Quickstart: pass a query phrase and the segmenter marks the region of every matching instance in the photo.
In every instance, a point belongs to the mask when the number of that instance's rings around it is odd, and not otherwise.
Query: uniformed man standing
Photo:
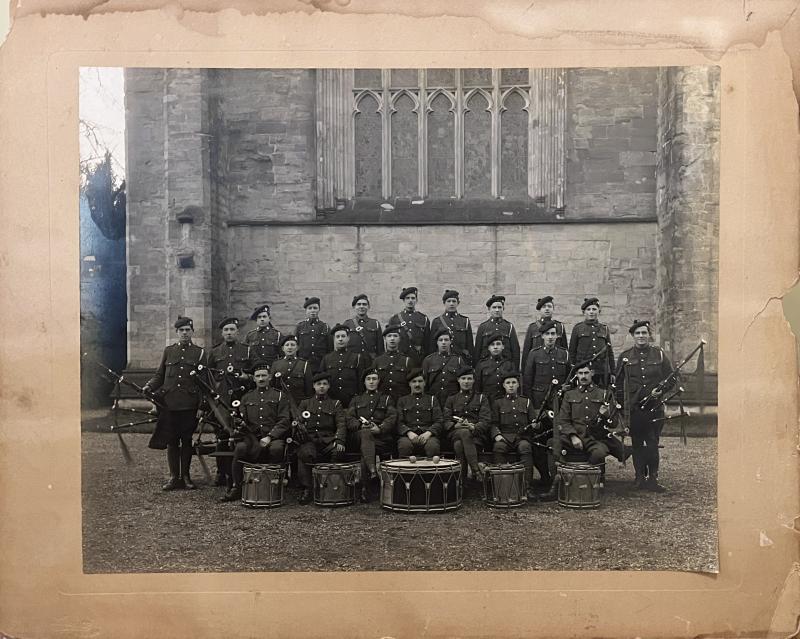
[[[312,465],[318,461],[337,461],[344,455],[347,434],[345,410],[341,402],[328,396],[331,372],[321,371],[314,375],[313,380],[314,396],[301,402],[299,408],[301,412],[309,411],[310,417],[304,420],[309,439],[298,447],[297,453],[298,463],[298,476],[300,484],[303,488],[299,501],[302,504],[310,503],[312,496]]]
[[[520,364],[520,348],[518,338],[514,327],[512,323],[503,318],[506,297],[499,295],[494,295],[486,301],[486,306],[489,310],[490,317],[479,325],[476,335],[475,342],[474,361],[478,362],[488,354],[488,339],[498,334],[501,335],[504,343],[504,353],[518,371]]]
[[[536,310],[541,312],[540,318],[528,326],[522,349],[522,362],[523,368],[527,360],[527,355],[532,349],[542,345],[543,343],[541,327],[546,323],[552,322],[556,329],[556,345],[568,351],[568,345],[565,327],[561,322],[553,319],[554,305],[552,296],[546,296],[537,300]]]
[[[351,352],[366,356],[369,360],[365,365],[370,365],[374,358],[383,353],[384,349],[381,324],[376,320],[368,317],[370,303],[366,294],[362,293],[353,298],[352,305],[355,314],[353,318],[347,319],[343,324],[351,330],[347,349]]]
[[[281,333],[271,325],[269,305],[264,304],[256,307],[250,318],[256,321],[256,328],[247,334],[245,341],[251,348],[251,359],[263,361],[270,365],[280,357],[280,352]]]
[[[613,454],[622,459],[622,443],[617,439],[609,436],[604,427],[603,414],[607,414],[613,398],[608,390],[595,385],[593,381],[593,371],[587,362],[576,365],[578,387],[565,392],[556,418],[560,433],[561,448],[567,452],[567,458],[570,454],[585,456],[589,464],[604,465],[606,456]]]
[[[543,340],[543,344],[531,349],[526,360],[523,375],[523,394],[531,399],[538,410],[541,406],[552,385],[552,380],[557,379],[560,386],[566,383],[570,370],[569,354],[567,350],[557,345],[558,338],[557,329],[553,321],[548,321],[539,326]]]
[[[441,328],[447,328],[451,334],[451,350],[464,358],[466,362],[473,364],[474,345],[472,329],[469,318],[458,313],[457,309],[460,302],[459,291],[448,289],[443,292],[442,300],[444,305],[444,313],[431,321],[430,334],[436,336]],[[438,345],[434,341],[428,345],[428,353],[436,352]]]
[[[663,427],[664,408],[660,401],[663,393],[672,389],[676,382],[674,376],[665,385],[663,389],[657,390],[658,383],[668,379],[673,371],[673,365],[662,349],[651,343],[650,321],[636,319],[628,331],[634,337],[634,346],[621,354],[618,363],[618,370],[623,371],[623,381],[617,384],[621,391],[617,399],[623,403],[627,399],[630,404],[630,433],[633,446],[633,458],[636,487],[662,493],[666,490],[658,481],[659,463],[660,459],[659,450],[660,435]],[[652,397],[644,408],[640,408],[640,402],[648,397]],[[624,366],[624,359],[628,360],[626,373]]]
[[[448,396],[458,391],[458,372],[465,363],[462,357],[451,352],[451,340],[449,330],[445,328],[440,328],[436,335],[437,351],[427,356],[422,363],[422,371],[425,378],[425,387],[427,391],[435,396],[441,407],[443,408]]]
[[[239,322],[237,318],[230,317],[221,321],[218,326],[222,333],[223,342],[210,350],[208,364],[216,390],[229,407],[234,400],[240,399],[250,386],[250,377],[248,373],[251,367],[250,348],[246,345],[238,342],[238,332]],[[215,456],[217,469],[216,486],[228,486],[232,478],[231,471],[231,459],[227,456]],[[221,436],[222,432],[218,431],[217,452],[228,452],[232,450],[231,443]],[[220,425],[223,429],[231,427],[231,421],[226,419],[226,423]]]
[[[252,369],[256,387],[243,396],[238,410],[243,422],[244,440],[237,443],[234,449],[232,464],[233,483],[220,501],[227,502],[240,500],[242,495],[243,471],[242,462],[280,464],[284,460],[285,440],[290,430],[290,413],[288,397],[280,391],[269,388],[271,376],[269,366],[266,362],[257,362]]]
[[[303,306],[306,313],[306,319],[297,324],[295,331],[298,341],[297,356],[309,362],[312,369],[312,373],[319,369],[323,356],[332,350],[332,343],[329,326],[319,318],[320,306],[320,299],[316,297],[306,297]]]
[[[391,317],[388,323],[400,327],[400,343],[399,348],[402,353],[414,359],[414,365],[418,367],[429,352],[428,348],[430,343],[430,322],[426,315],[416,310],[416,306],[418,299],[418,289],[414,287],[407,287],[402,290],[399,297],[404,302],[405,308],[399,313]]]
[[[390,324],[384,329],[383,334],[385,342],[385,352],[374,360],[373,367],[378,371],[379,379],[379,390],[391,396],[394,402],[409,392],[406,376],[414,366],[411,358],[401,353],[399,349],[401,330],[399,326]]]
[[[611,378],[613,374],[614,358],[613,351],[610,340],[610,332],[607,325],[599,322],[600,306],[598,297],[585,298],[581,306],[584,316],[584,320],[576,324],[573,328],[569,345],[569,356],[571,362],[580,362],[589,360],[606,347],[605,353],[597,358],[591,365],[595,375],[595,381],[599,386],[606,388],[613,382]]]
[[[363,381],[365,392],[353,398],[346,412],[348,431],[353,433],[357,450],[361,453],[362,469],[362,477],[368,480],[377,480],[376,455],[392,453],[396,426],[396,413],[395,404],[392,398],[379,390],[379,372],[373,368],[365,371]]]
[[[491,402],[506,394],[503,384],[505,374],[518,374],[518,369],[504,353],[505,343],[502,334],[496,334],[487,338],[488,354],[475,366],[475,387],[477,391],[486,394]]]
[[[425,380],[421,369],[413,369],[407,377],[411,392],[399,400],[397,406],[397,433],[399,437],[397,441],[398,454],[402,457],[409,457],[416,451],[423,451],[426,456],[431,457],[439,454],[441,449],[439,438],[441,434],[443,417],[440,405],[434,396],[425,393]]]
[[[155,430],[149,442],[149,447],[162,450],[166,448],[170,480],[161,487],[166,491],[184,488],[196,488],[190,477],[190,465],[193,452],[192,435],[197,426],[201,401],[201,394],[191,373],[201,364],[206,365],[205,349],[192,343],[193,323],[189,317],[179,317],[174,324],[178,337],[178,342],[165,348],[160,364],[153,378],[142,388],[146,395],[156,391],[161,403],[165,407],[160,410]]]
[[[449,396],[446,400],[443,415],[445,431],[462,466],[464,478],[468,467],[472,470],[474,480],[483,481],[483,472],[479,465],[476,442],[481,444],[489,439],[489,428],[491,421],[491,410],[488,397],[484,394],[474,391],[474,370],[468,366],[463,366],[458,372],[459,391]]]
[[[368,356],[346,350],[351,331],[345,324],[337,324],[331,330],[334,346],[334,351],[324,356],[319,370],[330,373],[329,381],[331,397],[340,401],[345,408],[349,405],[351,398],[359,393],[359,385],[364,371],[368,366]]]
[[[535,420],[536,414],[533,404],[528,398],[519,395],[520,385],[518,372],[508,372],[503,375],[502,384],[506,394],[494,401],[492,411],[491,434],[493,441],[494,460],[496,464],[508,463],[508,452],[516,451],[525,467],[525,478],[526,486],[530,486],[533,478],[533,461],[532,446],[526,433],[528,426]]]
[[[283,384],[297,404],[313,394],[312,379],[312,368],[309,362],[297,356],[298,338],[293,335],[287,335],[282,338],[281,345],[283,357],[273,363],[271,370],[274,387],[280,390],[284,390]]]

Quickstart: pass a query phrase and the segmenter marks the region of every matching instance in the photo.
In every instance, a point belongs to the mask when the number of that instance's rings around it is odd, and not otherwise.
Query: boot
[[[233,484],[227,491],[224,496],[219,499],[220,502],[227,502],[240,501],[242,497],[242,490],[241,486]]]
[[[298,502],[303,505],[310,503],[312,499],[311,492],[308,488],[303,488],[300,496]]]
[[[162,486],[162,490],[169,491],[185,488],[184,480],[179,476],[179,450],[177,446],[173,445],[168,445],[167,450],[167,458],[170,475],[170,479]]]
[[[662,493],[666,492],[667,490],[664,486],[658,483],[658,478],[657,474],[652,474],[647,480],[644,487],[651,492]]]
[[[548,502],[556,501],[558,496],[558,484],[559,480],[557,475],[553,480],[546,492],[540,493],[538,496],[539,501]]]
[[[193,451],[191,446],[182,446],[180,450],[180,475],[184,483],[185,488],[192,490],[196,489],[196,485],[192,481],[190,475],[190,467]]]

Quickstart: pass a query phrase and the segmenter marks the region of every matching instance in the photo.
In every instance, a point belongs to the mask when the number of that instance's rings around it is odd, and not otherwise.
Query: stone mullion
[[[419,92],[418,101],[418,195],[423,198],[427,197],[428,190],[427,169],[427,162],[428,158],[427,147],[427,116],[428,112],[426,82],[426,71],[419,68],[418,73]]]
[[[317,186],[317,206],[321,208],[334,207],[336,198],[348,198],[353,197],[355,190],[354,159],[353,100],[353,70],[319,69],[317,73],[316,88],[316,109],[318,153]]]
[[[384,200],[388,200],[392,194],[392,113],[395,109],[392,106],[392,98],[389,88],[389,69],[382,69],[381,72],[383,104],[381,106],[381,117],[383,121],[383,125],[380,130],[383,135],[381,139],[381,174],[382,178],[381,185],[382,194]]]
[[[530,69],[531,83],[530,93],[531,103],[529,111],[529,144],[528,193],[531,198],[544,198],[544,206],[551,208],[559,208],[564,206],[566,163],[564,139],[566,133],[566,86],[564,69]]]
[[[501,113],[500,96],[500,69],[492,69],[492,88],[491,123],[491,196],[494,198],[498,198],[500,194],[501,174],[500,160],[501,152],[501,128],[500,117]]]
[[[465,124],[465,109],[464,94],[462,85],[461,70],[456,68],[456,84],[455,93],[456,103],[454,113],[454,146],[455,194],[456,198],[463,198],[465,186],[464,166],[465,160],[465,142],[464,138]]]

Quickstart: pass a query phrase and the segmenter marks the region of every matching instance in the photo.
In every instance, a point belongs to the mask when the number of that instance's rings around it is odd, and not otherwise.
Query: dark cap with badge
[[[371,368],[367,368],[363,373],[361,377],[362,384],[365,380],[367,376],[373,374],[379,376],[379,372],[376,368],[372,367]]]
[[[354,295],[351,306],[355,307],[356,303],[361,300],[365,300],[369,305],[369,299],[366,293],[361,293],[355,296]]]
[[[498,302],[502,303],[504,305],[506,300],[505,296],[499,295],[492,295],[486,302],[486,307],[489,308],[495,303]]]
[[[253,369],[252,369],[254,374],[255,373],[261,370],[271,371],[270,370],[270,364],[265,361],[259,361],[254,364]]]
[[[538,331],[542,334],[556,327],[556,323],[552,320],[547,320],[541,324]]]
[[[286,343],[290,341],[294,341],[296,344],[298,340],[296,336],[292,334],[287,334],[281,339],[280,346],[283,347]]]
[[[349,334],[351,329],[347,326],[341,323],[337,323],[337,324],[333,326],[330,330],[330,334],[333,335],[340,331],[343,331]]]
[[[581,310],[584,311],[591,305],[600,306],[598,297],[590,297],[588,298],[584,298],[584,301],[581,306]]]
[[[304,302],[303,304],[303,308],[307,308],[309,306],[313,304],[320,305],[320,299],[317,297],[306,297]]]
[[[474,375],[474,370],[471,366],[463,365],[458,369],[456,373],[456,377],[459,378],[468,375]]]
[[[435,334],[434,337],[434,341],[438,341],[439,337],[446,335],[452,338],[452,335],[450,329],[445,327],[441,327]]]
[[[399,326],[395,324],[390,324],[392,325],[388,325],[384,328],[383,333],[382,333],[384,337],[391,333],[395,333],[399,335],[401,330]]]
[[[259,314],[266,312],[268,315],[270,312],[270,308],[268,304],[263,304],[256,307],[250,317],[251,320],[256,320]]]
[[[229,325],[233,325],[238,328],[239,324],[239,320],[234,317],[228,317],[220,322],[218,325],[218,329],[223,329]]]
[[[399,296],[400,299],[403,300],[410,294],[418,295],[418,291],[417,287],[409,287],[403,288]]]
[[[520,373],[516,370],[510,370],[502,375],[501,378],[501,382],[505,382],[505,380],[512,378],[519,380],[520,378]]]
[[[649,320],[641,320],[635,319],[632,325],[629,329],[629,334],[633,335],[637,328],[644,327],[648,328],[648,332],[650,332],[651,325]]]
[[[313,375],[312,379],[314,383],[324,380],[330,381],[331,373],[327,371],[319,371]]]
[[[193,322],[191,318],[183,316],[178,316],[177,320],[175,321],[174,326],[176,330],[186,326],[189,326],[193,330]]]
[[[546,297],[538,298],[536,306],[536,310],[541,310],[544,305],[548,303],[553,303],[553,299],[555,299],[551,296],[544,296]]]
[[[419,377],[423,377],[423,373],[421,369],[419,368],[414,368],[406,375],[406,379],[409,383],[410,382],[416,378]]]
[[[445,302],[449,299],[454,299],[459,300],[459,292],[456,290],[448,289],[443,292],[442,301]]]

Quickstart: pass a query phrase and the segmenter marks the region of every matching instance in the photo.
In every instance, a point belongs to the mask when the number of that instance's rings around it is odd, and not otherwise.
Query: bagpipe
[[[519,434],[523,435],[531,432],[535,433],[532,438],[534,440],[552,434],[552,423],[555,418],[555,413],[553,409],[548,407],[551,403],[554,391],[559,385],[558,379],[553,378],[551,383],[543,400],[537,415],[534,420],[523,428]],[[543,423],[545,416],[551,421],[551,428],[542,431]]]
[[[204,370],[210,374],[212,383],[224,383],[227,387],[227,394],[232,397],[237,394],[241,395],[247,391],[249,386],[248,384],[249,376],[243,369],[237,369],[231,364],[223,369],[215,368],[202,365]],[[219,379],[214,379],[215,374],[219,376]]]
[[[286,382],[280,372],[276,372],[275,378],[283,391],[287,395],[292,419],[290,436],[286,438],[286,443],[290,445],[293,444],[301,444],[309,441],[309,437],[305,421],[311,417],[310,411],[301,411],[295,399],[291,393]]]
[[[699,351],[696,373],[698,376],[698,381],[701,387],[704,376],[704,347],[707,343],[705,339],[701,339],[699,345],[688,354],[678,366],[674,368],[672,372],[658,383],[651,391],[637,402],[637,408],[642,411],[653,412],[659,409],[668,401],[676,396],[680,395],[683,389],[679,387],[678,391],[673,393],[667,397],[663,396],[664,391],[676,382],[680,371],[689,361]]]
[[[82,359],[90,362],[99,368],[103,377],[114,383],[113,401],[112,406],[113,423],[109,429],[117,435],[119,446],[125,462],[129,464],[133,461],[131,453],[120,431],[142,425],[156,422],[158,418],[157,412],[165,408],[162,400],[164,396],[157,392],[150,392],[104,364],[94,359],[89,358],[88,353],[83,353]],[[132,408],[124,408],[120,407],[121,393],[121,388],[123,384],[132,389],[137,395],[153,404],[153,408],[149,410],[144,410]],[[137,414],[145,416],[144,418],[120,424],[120,416],[122,412]]]

